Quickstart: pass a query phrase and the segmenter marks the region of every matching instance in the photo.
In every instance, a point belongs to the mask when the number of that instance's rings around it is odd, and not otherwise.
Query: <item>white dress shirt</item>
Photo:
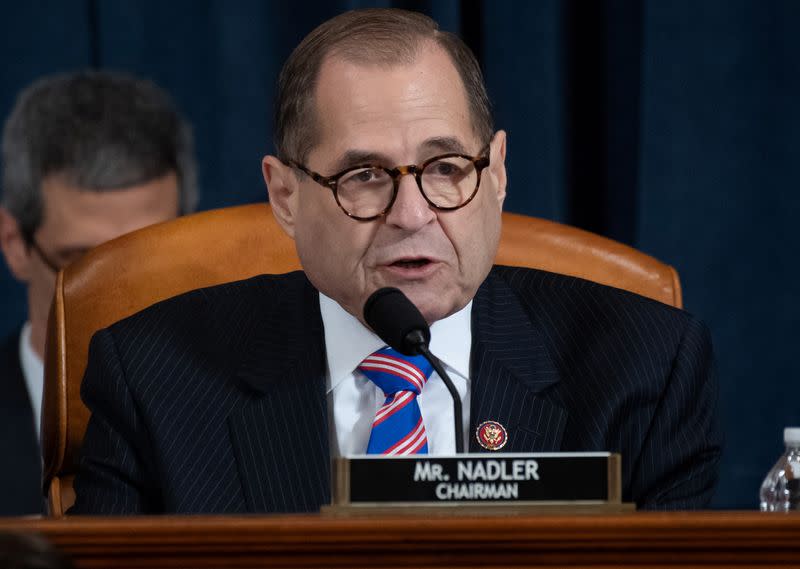
[[[365,454],[375,414],[385,400],[383,392],[356,369],[363,359],[386,345],[381,339],[333,300],[320,293],[320,306],[325,336],[327,367],[329,418],[331,451],[334,456],[347,456]],[[461,398],[466,449],[469,424],[469,367],[471,344],[471,301],[464,309],[432,325],[430,349],[442,362]],[[455,455],[455,433],[452,397],[438,374],[434,370],[418,398],[420,408],[428,439],[429,454],[442,455]]]
[[[33,349],[30,342],[31,330],[31,326],[30,322],[26,322],[23,327],[20,334],[19,352],[22,371],[26,384],[33,411],[37,438],[40,438],[41,413],[42,407],[44,372],[43,362]]]

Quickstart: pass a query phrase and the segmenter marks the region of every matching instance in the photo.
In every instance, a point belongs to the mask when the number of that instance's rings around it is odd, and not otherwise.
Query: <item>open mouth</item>
[[[421,259],[406,259],[400,260],[393,262],[391,266],[399,267],[400,268],[411,269],[423,267],[431,263],[430,259],[419,258]]]

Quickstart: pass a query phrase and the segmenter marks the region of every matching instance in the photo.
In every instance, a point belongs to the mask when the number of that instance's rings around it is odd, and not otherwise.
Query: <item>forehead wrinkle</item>
[[[441,137],[433,137],[426,140],[422,143],[421,148],[427,151],[434,151],[446,153],[454,152],[455,153],[467,154],[468,152],[467,148],[457,137],[451,136],[443,136]]]
[[[387,167],[427,160],[437,153],[450,153],[469,154],[467,148],[473,147],[474,129],[468,110],[468,100],[459,76],[443,77],[430,69],[415,67],[416,61],[383,68],[330,57],[321,70],[315,99],[317,115],[325,132],[324,139],[333,143],[333,160],[323,160],[323,164],[317,164],[320,172],[331,175],[355,166],[370,163]],[[370,95],[370,89],[352,88],[353,84],[361,86],[375,81],[377,74],[385,84],[388,79],[396,79],[395,96],[378,99]],[[343,100],[342,86],[337,85],[343,78],[347,95],[347,121],[340,125],[334,109],[338,110]],[[426,131],[428,138],[411,146],[407,143]],[[402,129],[395,119],[399,116],[405,117]],[[447,76],[451,70],[449,66],[442,73]],[[428,88],[432,82],[437,86],[432,91]],[[468,129],[462,132],[461,124]]]
[[[383,153],[369,150],[355,149],[348,149],[340,158],[335,161],[334,167],[341,170],[361,164],[376,164],[393,167],[392,160],[388,155]],[[432,152],[449,153],[456,153],[467,154],[468,150],[461,140],[453,136],[437,136],[425,140],[419,146],[418,159],[429,158],[426,155]]]
[[[346,151],[343,155],[334,162],[333,169],[338,172],[354,166],[365,164],[376,164],[384,166],[389,165],[391,161],[388,156],[382,153],[373,151],[357,149],[351,149]]]

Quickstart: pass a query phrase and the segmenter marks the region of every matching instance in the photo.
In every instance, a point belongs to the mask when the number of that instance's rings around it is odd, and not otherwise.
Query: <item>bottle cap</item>
[[[800,444],[800,427],[786,427],[784,430],[784,444]]]

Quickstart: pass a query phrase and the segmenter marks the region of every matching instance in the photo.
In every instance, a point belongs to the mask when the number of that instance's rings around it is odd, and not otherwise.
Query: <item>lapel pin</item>
[[[495,421],[484,421],[476,428],[476,437],[479,444],[485,449],[492,451],[497,451],[504,447],[508,439],[507,431],[501,424]]]

